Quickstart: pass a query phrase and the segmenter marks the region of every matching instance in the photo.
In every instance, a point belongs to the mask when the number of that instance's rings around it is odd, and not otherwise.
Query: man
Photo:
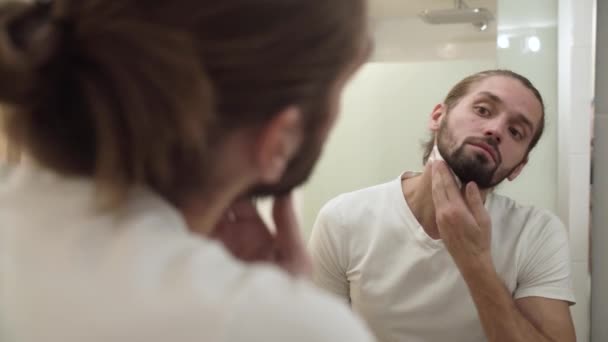
[[[58,0],[54,1],[4,1],[0,6],[0,102],[10,108],[4,127],[10,141],[26,150],[29,163],[17,167],[0,182],[0,342],[155,342],[327,341],[372,342],[372,335],[346,305],[301,278],[309,270],[288,193],[307,178],[338,115],[340,95],[348,80],[370,55],[364,0],[224,0],[220,1]],[[274,205],[276,234],[265,233],[251,202],[244,199],[264,195],[278,199]],[[225,234],[237,224],[241,234]],[[238,240],[243,235],[257,240]]]
[[[568,306],[574,302],[570,281],[568,238],[566,230],[557,217],[547,211],[519,205],[511,199],[492,193],[492,189],[506,179],[513,181],[521,172],[544,129],[544,105],[538,90],[523,76],[505,70],[491,70],[466,77],[451,90],[444,101],[433,109],[430,120],[432,139],[427,146],[424,157],[425,167],[422,173],[406,172],[395,181],[342,195],[329,202],[322,210],[315,224],[309,247],[312,252],[314,279],[317,284],[350,302],[353,309],[364,317],[380,341],[575,341],[575,334]]]

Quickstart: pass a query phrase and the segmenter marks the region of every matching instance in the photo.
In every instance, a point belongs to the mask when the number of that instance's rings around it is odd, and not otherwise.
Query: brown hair
[[[288,104],[300,105],[311,125],[324,114],[329,89],[346,66],[353,61],[361,44],[365,17],[364,0],[232,0],[210,1],[181,0],[56,0],[34,4],[12,3],[0,5],[0,101],[13,106],[7,118],[7,130],[11,139],[19,141],[37,162],[61,174],[94,177],[112,191],[124,192],[128,186],[137,183],[147,184],[171,200],[182,191],[200,185],[208,160],[208,146],[227,130],[262,123]]]
[[[545,123],[545,107],[543,99],[537,88],[533,85],[529,79],[519,74],[509,70],[499,70],[488,70],[476,73],[463,79],[454,86],[448,93],[443,102],[446,106],[448,112],[457,105],[460,100],[469,93],[471,87],[476,84],[488,78],[495,76],[501,76],[513,78],[521,82],[526,88],[530,90],[541,104],[542,112],[540,123],[529,145],[528,153],[536,146],[544,131]],[[435,134],[431,134],[430,139],[423,144],[424,151],[423,156],[423,162],[425,165],[434,147],[435,141]]]

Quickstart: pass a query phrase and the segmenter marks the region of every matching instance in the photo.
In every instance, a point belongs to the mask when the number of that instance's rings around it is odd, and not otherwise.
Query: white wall
[[[608,173],[608,3],[604,1],[597,1],[597,37],[596,94],[595,138],[594,147],[594,175],[593,196],[592,253],[592,318],[591,322],[592,334],[592,342],[608,341],[608,216],[608,182],[605,177]]]
[[[590,311],[591,303],[589,249],[590,203],[590,158],[591,120],[594,76],[593,56],[594,44],[593,37],[595,0],[559,0],[559,7],[559,126],[559,164],[558,181],[559,186],[558,199],[560,215],[569,227],[572,259],[573,282],[577,303],[572,309],[573,316],[577,330],[577,341],[590,341]]]

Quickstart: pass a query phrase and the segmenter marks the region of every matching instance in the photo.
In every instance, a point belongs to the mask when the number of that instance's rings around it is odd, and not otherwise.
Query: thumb
[[[273,211],[273,218],[276,226],[275,245],[278,254],[279,262],[287,271],[293,274],[308,274],[311,268],[306,249],[301,236],[295,213],[291,194],[285,196],[276,198],[274,202]]]
[[[273,205],[273,217],[276,229],[276,236],[275,238],[278,244],[283,245],[290,245],[297,241],[299,237],[299,232],[298,225],[293,206],[293,202],[290,193],[288,195],[276,198]]]

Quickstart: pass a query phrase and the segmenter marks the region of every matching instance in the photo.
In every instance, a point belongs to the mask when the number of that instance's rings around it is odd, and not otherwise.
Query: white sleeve
[[[522,249],[523,256],[518,276],[518,285],[513,298],[517,299],[534,296],[567,301],[573,304],[575,300],[573,293],[571,280],[569,240],[567,230],[560,220],[552,214],[544,214],[536,224],[531,225],[526,237],[526,248]]]
[[[340,234],[343,230],[339,221],[339,216],[331,201],[321,210],[314,225],[308,247],[311,255],[313,268],[313,280],[316,285],[338,296],[346,302],[350,302],[349,283],[346,275],[349,262],[348,258],[347,237]]]
[[[226,335],[220,341],[225,342],[257,341],[269,342],[275,341],[304,342],[335,342],[339,341],[358,342],[371,342],[375,340],[362,321],[342,302],[306,281],[289,279],[274,272],[269,272],[264,276],[247,282],[247,291],[239,295],[231,309],[231,316],[225,329]]]

